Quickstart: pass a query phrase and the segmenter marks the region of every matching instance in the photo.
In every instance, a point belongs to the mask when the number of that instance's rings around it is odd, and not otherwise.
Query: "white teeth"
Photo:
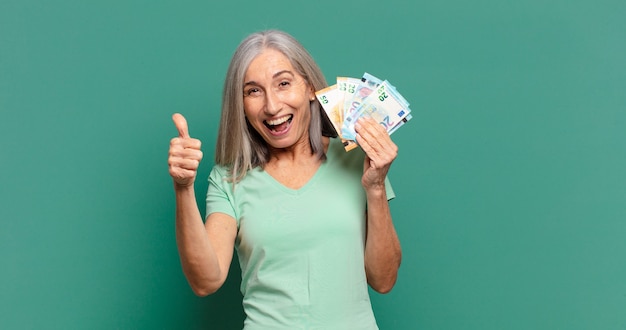
[[[267,123],[272,126],[275,126],[283,123],[289,120],[290,116],[285,116],[283,117],[271,120],[268,120]]]

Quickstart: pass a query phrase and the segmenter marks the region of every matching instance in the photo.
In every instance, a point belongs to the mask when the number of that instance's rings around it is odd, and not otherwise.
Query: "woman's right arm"
[[[182,115],[176,113],[172,118],[179,132],[179,136],[171,140],[168,161],[170,175],[173,177],[176,202],[176,238],[183,271],[195,294],[199,296],[204,296],[214,293],[225,281],[232,258],[237,229],[235,219],[223,213],[212,213],[204,224],[195,199],[194,184],[198,166],[202,158],[201,145],[200,141],[189,136],[186,121]]]

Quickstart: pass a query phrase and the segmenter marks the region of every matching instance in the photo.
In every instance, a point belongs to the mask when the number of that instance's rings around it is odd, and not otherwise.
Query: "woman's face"
[[[314,91],[301,75],[297,73],[286,56],[277,50],[266,49],[253,60],[246,72],[244,79],[244,111],[249,122],[270,146],[274,148],[287,148],[299,143],[308,143],[308,131],[310,119],[310,103],[315,97]]]

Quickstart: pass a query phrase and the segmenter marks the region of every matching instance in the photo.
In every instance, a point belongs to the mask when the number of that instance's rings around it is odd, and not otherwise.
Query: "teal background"
[[[236,45],[249,33],[270,27],[289,31],[311,51],[331,83],[337,75],[358,76],[366,71],[392,82],[411,103],[414,119],[392,136],[401,150],[390,175],[398,197],[392,203],[392,213],[405,252],[397,285],[389,295],[371,294],[380,329],[626,329],[626,2],[607,0],[585,1],[358,1],[268,1],[262,2],[156,1],[0,0],[0,329],[238,329],[242,324],[241,297],[238,292],[239,272],[235,265],[225,286],[213,296],[197,299],[190,290],[180,268],[174,237],[174,199],[166,162],[169,139],[177,134],[170,115],[179,111],[188,118],[191,135],[203,140],[205,157],[199,177],[206,178],[211,167],[225,70]],[[202,211],[206,180],[201,178],[195,185]]]

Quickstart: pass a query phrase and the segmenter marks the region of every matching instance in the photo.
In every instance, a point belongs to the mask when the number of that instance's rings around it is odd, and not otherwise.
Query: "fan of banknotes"
[[[336,84],[316,92],[316,96],[341,139],[347,152],[358,146],[356,142],[355,122],[362,117],[371,117],[380,123],[390,135],[412,118],[410,113],[409,104],[388,80],[382,80],[366,72],[362,78],[338,77]]]

